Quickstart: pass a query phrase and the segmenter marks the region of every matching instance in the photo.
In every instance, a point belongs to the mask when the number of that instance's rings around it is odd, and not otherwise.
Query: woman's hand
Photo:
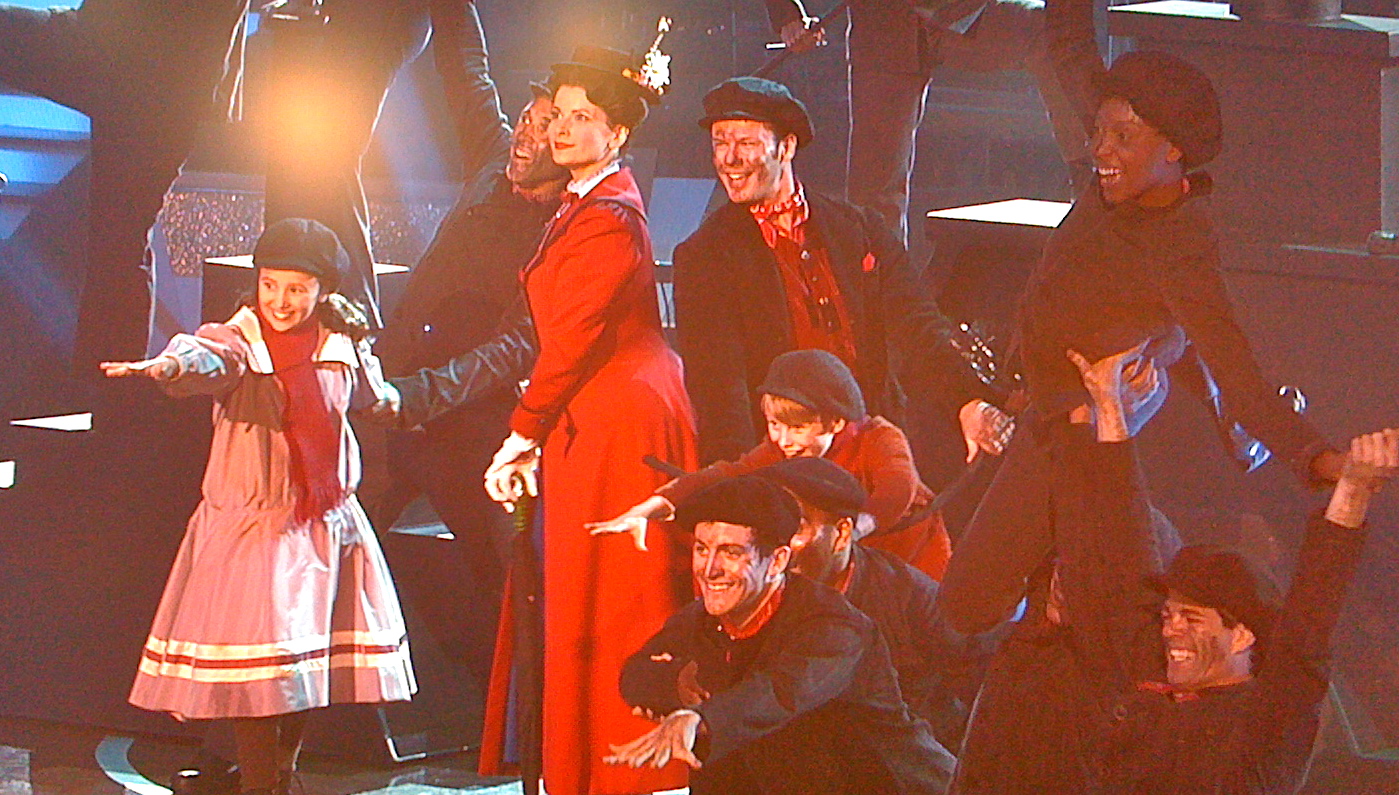
[[[179,371],[178,362],[171,356],[161,355],[147,360],[131,362],[101,362],[99,366],[106,377],[114,378],[144,375],[156,381],[166,381],[177,375]]]
[[[485,489],[491,498],[502,505],[508,512],[514,512],[515,502],[527,493],[531,496],[538,496],[537,472],[539,453],[538,443],[513,431],[502,444],[484,475]]]
[[[647,551],[646,538],[648,522],[654,520],[665,520],[674,515],[674,506],[666,499],[658,495],[653,495],[615,518],[602,522],[588,523],[584,526],[591,535],[630,533],[636,547],[639,551]]]

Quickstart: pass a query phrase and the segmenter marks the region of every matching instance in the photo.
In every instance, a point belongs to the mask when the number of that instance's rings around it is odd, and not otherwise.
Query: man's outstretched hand
[[[603,758],[606,764],[625,765],[637,768],[649,765],[655,768],[664,767],[672,758],[681,760],[696,770],[702,766],[701,761],[694,755],[693,750],[702,720],[699,714],[687,709],[674,711],[664,718],[657,727],[629,743],[621,745],[610,745],[612,754]]]
[[[1358,528],[1363,525],[1371,497],[1399,471],[1399,429],[1391,428],[1355,437],[1352,441],[1343,465],[1341,474],[1328,505],[1325,516],[1329,521],[1345,527]]]

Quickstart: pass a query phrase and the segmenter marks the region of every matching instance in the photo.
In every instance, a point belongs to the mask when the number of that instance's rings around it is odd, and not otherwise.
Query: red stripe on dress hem
[[[143,650],[143,657],[161,664],[187,665],[197,668],[214,669],[232,669],[290,665],[316,659],[352,654],[385,654],[398,652],[402,646],[345,644],[332,646],[328,649],[319,649],[297,655],[282,655],[252,658],[230,659],[225,660],[201,658],[188,655],[157,654],[149,650]]]

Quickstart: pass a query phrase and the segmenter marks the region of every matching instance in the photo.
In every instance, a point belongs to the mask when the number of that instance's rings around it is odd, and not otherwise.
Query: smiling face
[[[791,163],[796,150],[796,136],[789,135],[780,140],[771,125],[754,120],[734,119],[716,121],[710,126],[712,161],[719,180],[731,201],[738,204],[770,203],[795,189]]]
[[[760,605],[770,585],[774,585],[784,574],[791,552],[788,546],[777,547],[772,554],[764,557],[753,541],[753,530],[748,527],[720,522],[698,522],[695,527],[695,537],[692,549],[692,572],[707,613],[713,616],[726,618],[736,624],[742,624]]]
[[[537,97],[523,108],[516,121],[512,132],[510,156],[506,168],[506,177],[511,183],[524,188],[536,187],[545,183],[565,178],[567,174],[554,162],[551,155],[548,131],[554,108],[552,100],[547,97]]]
[[[548,132],[553,161],[571,172],[575,180],[587,176],[589,172],[604,167],[616,157],[629,136],[629,130],[619,125],[612,125],[603,109],[588,100],[586,90],[579,86],[563,85],[558,87],[553,98],[553,114]]]
[[[1237,623],[1229,628],[1217,609],[1197,605],[1172,592],[1167,598],[1162,610],[1162,634],[1166,645],[1167,681],[1175,687],[1191,690],[1238,683],[1251,677],[1251,651],[1255,638],[1245,625]]]
[[[317,305],[329,297],[322,293],[319,281],[316,277],[300,271],[258,268],[257,308],[264,320],[276,331],[283,332],[295,328],[310,318],[314,313]]]
[[[1130,201],[1146,206],[1165,206],[1177,200],[1183,193],[1182,180],[1184,172],[1182,152],[1160,132],[1142,119],[1125,99],[1109,97],[1101,103],[1097,112],[1091,150],[1094,167],[1103,199],[1110,205]]]
[[[789,399],[764,393],[760,401],[767,424],[768,437],[782,452],[785,458],[812,457],[822,457],[829,450],[835,435],[845,427],[845,420],[839,418],[832,421],[823,420],[811,410]]]

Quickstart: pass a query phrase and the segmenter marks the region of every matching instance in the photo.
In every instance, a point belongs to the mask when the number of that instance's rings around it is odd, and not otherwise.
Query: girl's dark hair
[[[561,68],[549,79],[547,86],[555,94],[560,86],[573,85],[583,88],[589,101],[604,111],[610,124],[623,126],[633,131],[648,117],[648,103],[639,95],[635,86],[628,86],[626,78],[607,75],[577,68]]]
[[[359,303],[337,292],[333,292],[328,295],[327,300],[318,304],[316,310],[316,317],[329,331],[345,334],[357,342],[369,336],[371,331],[367,312]]]

